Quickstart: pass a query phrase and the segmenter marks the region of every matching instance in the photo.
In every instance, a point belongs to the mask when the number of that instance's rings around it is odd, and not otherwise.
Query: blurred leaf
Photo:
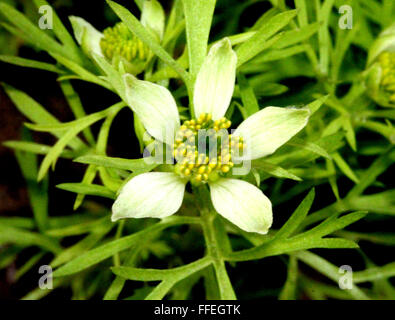
[[[212,263],[211,259],[207,257],[198,260],[189,264],[178,267],[171,269],[147,269],[127,267],[113,267],[112,270],[116,275],[121,276],[130,280],[145,281],[157,281],[161,280],[170,279],[175,282],[179,281],[206,267]]]
[[[281,49],[297,44],[306,40],[316,33],[319,29],[320,25],[320,23],[314,23],[309,25],[308,25],[296,30],[286,31],[282,34],[281,38],[273,45],[273,49]]]
[[[395,275],[395,262],[391,262],[383,266],[377,267],[373,267],[366,269],[362,271],[354,272],[353,275],[353,279],[354,283],[359,283],[363,282],[372,281],[379,279],[394,277]]]
[[[112,88],[108,83],[86,69],[80,65],[71,60],[68,59],[63,55],[50,51],[48,53],[61,64],[63,65],[70,70],[80,77],[80,79],[89,82],[93,83],[108,89],[112,91]]]
[[[286,238],[290,236],[296,230],[307,215],[312,205],[313,201],[315,197],[315,191],[316,190],[312,189],[287,221],[277,233],[276,232],[275,238]]]
[[[67,226],[63,226],[59,228],[53,228],[47,231],[46,234],[53,237],[61,237],[61,238],[70,236],[74,236],[83,234],[88,233],[94,233],[100,231],[110,225],[111,227],[112,223],[110,221],[109,217],[105,217],[100,219],[96,219],[91,221],[85,221],[87,222],[82,221],[78,224]]]
[[[92,165],[89,165],[86,170],[83,178],[81,184],[85,185],[89,185],[92,183],[95,178],[97,173],[97,169],[96,166]],[[79,208],[83,201],[85,197],[85,194],[81,193],[79,193],[76,197],[76,199],[74,203],[73,209],[76,210]],[[71,190],[66,190],[69,191]]]
[[[117,158],[98,155],[86,155],[73,160],[80,163],[89,164],[106,167],[127,170],[132,171],[136,171],[145,170],[150,171],[158,165],[154,163],[153,158],[129,159]]]
[[[29,125],[30,129],[41,131],[53,131],[62,130],[70,128],[67,132],[63,134],[56,144],[52,147],[51,151],[47,154],[41,164],[40,169],[38,175],[38,180],[41,180],[46,174],[48,170],[52,163],[55,163],[57,159],[67,144],[80,132],[94,123],[104,118],[108,114],[114,110],[123,108],[125,106],[122,102],[114,105],[100,112],[95,113],[80,119],[67,123],[60,124],[56,125]]]
[[[111,199],[115,199],[116,197],[115,193],[104,186],[92,184],[76,183],[65,183],[57,185],[57,188],[68,191],[73,192],[80,194],[96,196],[103,197]]]
[[[68,81],[62,81],[60,84],[61,88],[76,119],[82,118],[86,116],[86,114],[81,102],[81,101],[78,95],[73,88],[70,82]],[[89,128],[88,128],[83,131],[85,137],[90,144],[93,145],[95,144],[95,140]]]
[[[91,233],[87,236],[72,246],[65,249],[61,252],[52,260],[50,264],[52,268],[56,268],[63,264],[68,262],[86,252],[96,245],[112,228],[113,226],[109,220],[107,220],[107,225]]]
[[[236,48],[236,52],[238,57],[238,66],[240,66],[264,50],[266,42],[274,35],[283,28],[296,16],[297,12],[296,10],[290,10],[279,14],[271,18],[263,25],[257,31],[251,38]]]
[[[339,153],[335,152],[337,153],[332,154],[332,157],[335,162],[337,165],[346,176],[356,183],[359,183],[359,179],[358,178],[350,167],[345,160],[341,157]]]
[[[24,67],[30,68],[34,68],[51,72],[56,72],[54,73],[62,74],[66,73],[65,71],[59,68],[52,64],[47,63],[28,59],[19,57],[12,56],[0,55],[0,61],[1,61],[19,66]]]
[[[11,6],[2,2],[0,5],[0,11],[5,18],[16,27],[20,35],[23,39],[48,52],[53,52],[59,55],[67,57],[73,61],[77,63],[81,63],[80,57],[73,52],[69,47],[65,47],[60,44],[54,39],[47,35],[47,33],[40,29],[30,21],[21,13],[15,9]],[[58,28],[60,23],[57,23]]]
[[[339,280],[342,274],[338,272],[338,268],[319,256],[307,251],[302,251],[295,254],[297,258],[326,276],[337,283],[339,283]],[[350,295],[357,300],[370,300],[368,296],[360,289],[355,285],[353,285],[352,289],[349,290]]]
[[[11,148],[17,151],[29,152],[30,153],[45,155],[46,154],[51,150],[51,146],[44,145],[33,142],[23,141],[7,141],[2,144],[5,146]],[[70,159],[74,158],[74,153],[69,150],[63,150],[61,154],[60,153],[60,157]]]
[[[55,240],[37,233],[32,232],[9,226],[0,224],[0,244],[8,244],[6,243],[16,244],[27,247],[32,246],[37,246],[54,253],[61,251],[61,247],[59,245]]]
[[[273,164],[268,161],[266,161],[262,159],[258,159],[253,161],[252,166],[262,172],[274,176],[278,178],[282,178],[289,179],[297,181],[302,181],[302,179],[283,168],[275,164]]]
[[[31,98],[26,94],[10,86],[3,83],[3,87],[10,98],[16,106],[20,112],[33,122],[42,125],[58,125],[60,122],[48,112],[39,104]],[[85,144],[79,139],[75,137],[68,142],[71,148],[75,149],[80,149],[85,147]],[[59,137],[62,135],[58,133],[54,133],[55,137]]]
[[[183,4],[186,23],[186,28],[188,51],[189,55],[190,71],[191,75],[195,77],[200,69],[207,54],[207,44],[213,15],[216,2],[216,0],[199,1],[189,0],[182,0]]]
[[[37,182],[38,167],[37,162],[37,155],[30,153],[23,153],[19,151],[16,151],[15,154],[21,170],[27,184],[29,198],[37,226],[40,231],[43,232],[48,228],[48,179],[46,179],[40,183]],[[31,139],[30,135],[26,131],[24,134],[25,138]]]
[[[77,257],[68,263],[54,271],[53,276],[56,277],[64,276],[76,273],[96,264],[114,255],[119,252],[127,249],[135,245],[145,237],[151,233],[160,231],[168,227],[186,223],[196,223],[196,221],[191,218],[183,217],[174,217],[174,216],[165,219],[143,230],[133,234],[107,243],[89,251],[84,254]]]
[[[252,87],[250,85],[248,81],[243,74],[239,73],[238,73],[237,77],[239,85],[241,98],[247,115],[249,116],[259,111],[259,106]]]

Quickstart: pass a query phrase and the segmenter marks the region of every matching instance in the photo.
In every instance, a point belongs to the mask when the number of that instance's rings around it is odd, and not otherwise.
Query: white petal
[[[77,41],[81,46],[85,53],[93,57],[93,53],[94,53],[100,56],[104,56],[103,55],[100,45],[100,42],[103,36],[103,34],[94,28],[90,23],[83,19],[75,16],[71,16],[70,19],[74,32],[75,37]]]
[[[175,131],[179,128],[180,122],[178,110],[174,99],[169,91],[165,87],[146,81],[139,80],[135,77],[127,73],[124,77],[125,89],[127,103],[138,116],[149,134],[155,138],[170,145],[173,144]]]
[[[273,218],[272,211],[272,206],[270,200],[263,194],[261,190],[249,183],[241,180],[231,179],[221,179],[216,182],[210,184],[211,198],[216,211],[241,229],[250,232],[256,232],[262,234],[266,234],[271,226]]]
[[[254,114],[241,123],[234,133],[235,136],[240,136],[244,138],[247,150],[244,158],[249,159],[255,159],[266,156],[273,153],[306,126],[311,112],[307,109],[298,109],[274,107],[267,107],[262,110]]]
[[[173,173],[165,172],[151,172],[141,174],[131,179],[122,189],[112,208],[112,222],[124,218],[143,218],[147,217],[156,218],[164,218],[177,212],[181,205],[183,200],[185,188],[185,183],[180,177]]]
[[[235,76],[237,60],[237,55],[233,50],[229,39],[226,38],[212,46],[197,76],[194,91],[194,105],[196,118],[198,118],[201,113],[211,113],[214,120],[218,119],[224,116],[229,106],[233,94],[235,83]]]
[[[159,1],[155,0],[150,1],[144,1],[141,18],[141,22],[148,30],[152,31],[154,35],[162,42],[165,26],[165,13]]]

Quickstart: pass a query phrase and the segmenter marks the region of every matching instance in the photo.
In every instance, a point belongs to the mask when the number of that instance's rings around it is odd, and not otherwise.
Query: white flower
[[[174,172],[152,172],[139,175],[130,180],[122,189],[112,208],[113,213],[112,217],[113,221],[123,218],[141,218],[145,217],[162,218],[169,216],[178,211],[181,205],[190,170],[186,167],[183,175]],[[222,120],[229,106],[234,89],[237,58],[228,39],[224,39],[211,48],[197,77],[194,92],[195,124],[199,124],[210,114],[216,125],[221,125],[227,129],[229,121]],[[205,179],[209,186],[213,205],[218,213],[243,230],[263,234],[267,233],[272,224],[272,206],[270,201],[261,190],[248,182],[216,175],[216,179]],[[248,151],[249,160],[256,159],[271,154],[306,126],[310,114],[309,110],[272,107],[266,107],[248,118],[234,131],[234,136],[244,138]],[[149,82],[139,80],[131,75],[124,75],[127,102],[153,137],[169,145],[173,145],[177,130],[183,130],[174,98],[166,88]],[[227,172],[230,166],[218,164],[223,172]],[[194,179],[201,181],[203,175],[197,174]]]

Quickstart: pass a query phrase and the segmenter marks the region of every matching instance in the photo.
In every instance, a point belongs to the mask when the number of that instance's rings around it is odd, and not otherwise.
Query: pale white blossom
[[[151,172],[139,175],[131,179],[122,189],[113,206],[112,221],[124,218],[140,218],[145,217],[162,218],[173,214],[180,208],[188,180],[174,172]],[[216,179],[208,180],[213,206],[218,213],[243,230],[263,234],[267,233],[272,224],[273,216],[271,202],[259,188],[245,181],[233,178],[220,177]],[[237,61],[236,53],[232,49],[229,39],[225,39],[212,46],[197,76],[193,99],[196,120],[203,114],[211,114],[213,121],[224,117],[231,100],[235,84],[235,73]],[[266,156],[274,152],[306,126],[310,113],[309,109],[266,107],[248,118],[238,126],[233,135],[247,139],[246,144],[249,152],[246,153],[251,160]],[[125,75],[124,80],[126,88],[126,99],[129,105],[138,116],[149,133],[155,138],[171,146],[176,132],[180,126],[180,122],[175,100],[167,89],[156,84],[140,80],[131,75]]]

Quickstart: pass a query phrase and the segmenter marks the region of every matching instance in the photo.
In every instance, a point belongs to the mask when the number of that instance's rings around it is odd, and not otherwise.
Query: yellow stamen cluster
[[[176,134],[175,141],[173,148],[173,155],[177,162],[176,168],[176,172],[185,178],[196,184],[205,183],[221,174],[227,173],[235,165],[232,161],[232,157],[236,150],[240,153],[244,148],[243,138],[228,135],[227,129],[231,126],[231,121],[225,118],[213,121],[210,114],[202,114],[197,120],[193,119],[184,122]]]
[[[378,60],[379,62],[382,67],[382,73],[381,84],[386,92],[391,96],[389,98],[391,102],[395,103],[395,52],[384,52],[379,56]]]
[[[114,27],[110,27],[104,30],[102,38],[100,44],[102,51],[106,57],[110,60],[116,55],[119,55],[128,61],[131,62],[136,59],[141,60],[145,60],[149,54],[150,50],[143,42],[132,34],[127,27],[123,22],[118,22]]]

